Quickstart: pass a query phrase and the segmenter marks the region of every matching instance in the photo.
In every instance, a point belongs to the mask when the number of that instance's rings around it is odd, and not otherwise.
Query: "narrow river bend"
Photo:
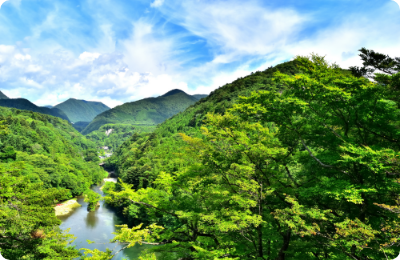
[[[76,209],[68,215],[58,217],[63,223],[59,226],[63,230],[70,228],[69,233],[74,235],[76,239],[73,244],[78,248],[99,249],[97,250],[105,251],[107,247],[115,252],[121,249],[124,246],[117,243],[109,243],[110,239],[112,239],[114,235],[111,233],[116,231],[115,225],[120,225],[126,223],[125,219],[121,216],[117,214],[115,210],[103,201],[100,201],[100,206],[94,212],[87,212],[87,203],[85,202],[83,197],[78,197],[77,202],[83,206]],[[145,245],[138,245],[138,244],[133,247],[122,251],[113,258],[113,260],[117,260],[128,259],[132,260],[137,259],[141,251],[151,246]],[[101,186],[93,186],[91,189],[103,196],[105,195],[100,189]],[[95,243],[89,245],[86,240],[94,241]]]

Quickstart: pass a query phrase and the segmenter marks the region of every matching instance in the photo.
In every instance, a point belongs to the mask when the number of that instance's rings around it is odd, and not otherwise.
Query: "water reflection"
[[[115,252],[119,250],[124,246],[117,243],[108,243],[114,237],[113,233],[116,229],[115,225],[120,225],[127,222],[124,218],[116,213],[112,208],[103,201],[100,201],[100,206],[94,212],[87,212],[87,203],[83,201],[83,197],[78,197],[77,202],[83,206],[66,216],[58,217],[62,222],[60,228],[64,230],[70,227],[70,233],[77,237],[73,244],[78,248],[99,249],[97,250],[105,251],[107,247]],[[145,249],[151,247],[147,245],[138,245],[124,250],[112,259],[115,260],[122,260],[123,258],[130,259],[138,259],[140,252]],[[103,192],[96,185],[92,189],[100,194],[104,196]],[[93,244],[88,244],[87,239],[96,242]]]
[[[92,229],[96,227],[96,226],[99,221],[99,217],[98,219],[96,212],[94,211],[90,211],[92,212],[88,212],[87,216],[85,218],[85,222],[87,227]]]

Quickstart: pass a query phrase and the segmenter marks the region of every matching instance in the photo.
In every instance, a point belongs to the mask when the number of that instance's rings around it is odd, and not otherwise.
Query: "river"
[[[87,203],[85,202],[83,197],[78,197],[77,202],[83,206],[66,215],[57,217],[63,222],[59,227],[63,230],[70,228],[69,233],[77,237],[73,244],[78,248],[99,249],[97,250],[105,251],[107,247],[115,252],[121,249],[124,246],[117,243],[110,244],[109,240],[115,236],[111,233],[116,231],[115,225],[120,225],[126,223],[126,220],[121,216],[111,207],[103,201],[100,201],[100,206],[95,211],[89,212],[87,210]],[[141,251],[151,246],[147,245],[138,245],[138,244],[133,247],[122,251],[113,258],[114,260],[131,259],[129,260],[137,259]],[[91,189],[103,196],[104,195],[99,186],[93,186]],[[86,240],[96,241],[95,243],[89,245]]]

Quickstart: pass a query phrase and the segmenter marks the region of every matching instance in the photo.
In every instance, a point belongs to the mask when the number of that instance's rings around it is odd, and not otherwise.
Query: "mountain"
[[[86,122],[90,122],[99,114],[110,109],[109,107],[100,102],[81,100],[71,98],[55,106],[57,108],[63,111],[68,117],[72,122],[80,122],[78,121]]]
[[[189,106],[197,102],[197,98],[193,97],[178,89],[174,89],[161,96],[154,98],[146,98],[138,101],[126,103],[104,112],[95,117],[95,118],[82,132],[82,134],[87,134],[98,129],[103,125],[108,124],[128,124],[140,126],[147,126],[156,125],[164,121],[174,115],[185,110]]]
[[[208,96],[207,94],[195,94],[191,96],[194,97],[199,100]]]
[[[102,126],[98,129],[84,136],[89,140],[93,141],[99,147],[107,146],[110,150],[111,149],[115,150],[117,148],[135,133],[149,133],[153,132],[156,127],[155,125],[151,126],[142,126],[127,124],[107,124]],[[73,126],[77,129],[74,124]]]
[[[90,122],[78,121],[80,122],[77,122],[73,123],[73,127],[78,131],[81,132],[84,128],[88,126]]]
[[[44,105],[46,106],[41,106],[43,107],[50,108],[50,109],[54,107],[51,105]]]
[[[323,58],[313,55],[311,61],[304,57],[296,57],[293,61],[241,78],[214,91],[207,97],[158,125],[152,134],[135,134],[118,148],[106,163],[107,168],[114,168],[119,179],[134,186],[122,184],[114,189],[123,191],[110,195],[108,201],[114,201],[134,224],[144,223],[148,226],[154,222],[154,211],[158,214],[156,223],[164,223],[161,237],[153,240],[162,244],[154,252],[163,253],[168,257],[172,247],[179,248],[170,255],[171,259],[187,258],[216,259],[220,256],[247,260],[256,258],[273,259],[311,259],[311,256],[325,255],[326,259],[349,259],[356,255],[354,243],[346,244],[367,228],[377,241],[375,247],[359,248],[360,255],[376,255],[376,259],[385,259],[379,244],[388,243],[396,231],[382,230],[382,218],[388,227],[399,225],[398,214],[391,213],[397,206],[395,199],[386,199],[398,184],[395,176],[399,171],[397,163],[399,133],[395,126],[399,124],[398,95],[394,94],[396,87],[395,76],[385,77],[385,88],[393,91],[382,91],[382,85],[349,75],[335,64],[330,66]],[[362,193],[357,203],[345,193],[362,190],[374,190]],[[131,199],[130,203],[125,200],[128,193]],[[387,55],[377,56],[387,60]],[[372,110],[375,117],[370,121]],[[203,121],[209,112],[208,121]],[[196,243],[203,246],[193,248]],[[206,235],[192,236],[193,233]]]
[[[43,107],[39,107],[34,104],[28,100],[26,99],[21,98],[17,98],[15,99],[0,99],[0,106],[19,109],[33,111],[31,112],[36,112],[49,115],[58,117],[63,119],[69,121],[69,119],[67,115],[62,111],[56,108],[51,109],[49,108]]]
[[[196,133],[200,132],[200,127],[206,117],[207,113],[223,114],[229,107],[230,109],[239,96],[249,96],[253,91],[264,90],[269,90],[275,87],[279,89],[274,79],[273,74],[278,71],[289,75],[293,75],[301,71],[292,60],[261,72],[259,71],[245,77],[240,78],[213,91],[206,97],[200,100],[182,112],[175,115],[158,125],[154,132],[151,134],[134,135],[122,144],[114,153],[107,166],[111,169],[115,170],[122,179],[136,185],[134,180],[143,176],[135,176],[127,177],[128,167],[125,163],[125,159],[133,147],[137,148],[143,145],[147,146],[145,150],[135,160],[135,167],[138,169],[149,166],[152,170],[152,176],[158,176],[160,169],[168,168],[174,168],[172,161],[175,152],[183,144],[177,133]],[[162,154],[166,160],[163,160],[165,164],[161,163],[161,167],[156,166],[157,162],[142,162],[138,160],[148,155],[146,154]],[[148,142],[152,144],[150,145],[143,140],[160,140],[157,142]],[[170,146],[177,146],[177,149],[168,150]],[[146,172],[144,168],[140,172]]]
[[[9,97],[8,97],[0,91],[0,99],[9,99]]]

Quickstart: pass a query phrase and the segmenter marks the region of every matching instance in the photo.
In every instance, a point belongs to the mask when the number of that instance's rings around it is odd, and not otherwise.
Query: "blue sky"
[[[66,1],[52,0],[0,0],[0,90],[11,98],[24,97],[39,105],[54,105],[72,97],[80,99],[101,101],[112,107],[126,102],[163,94],[176,87],[192,94],[207,94],[217,88],[238,78],[291,59],[297,55],[308,55],[313,52],[321,55],[345,68],[360,64],[357,50],[363,47],[400,57],[400,6],[392,0],[266,0],[262,1],[210,0],[70,0]]]

